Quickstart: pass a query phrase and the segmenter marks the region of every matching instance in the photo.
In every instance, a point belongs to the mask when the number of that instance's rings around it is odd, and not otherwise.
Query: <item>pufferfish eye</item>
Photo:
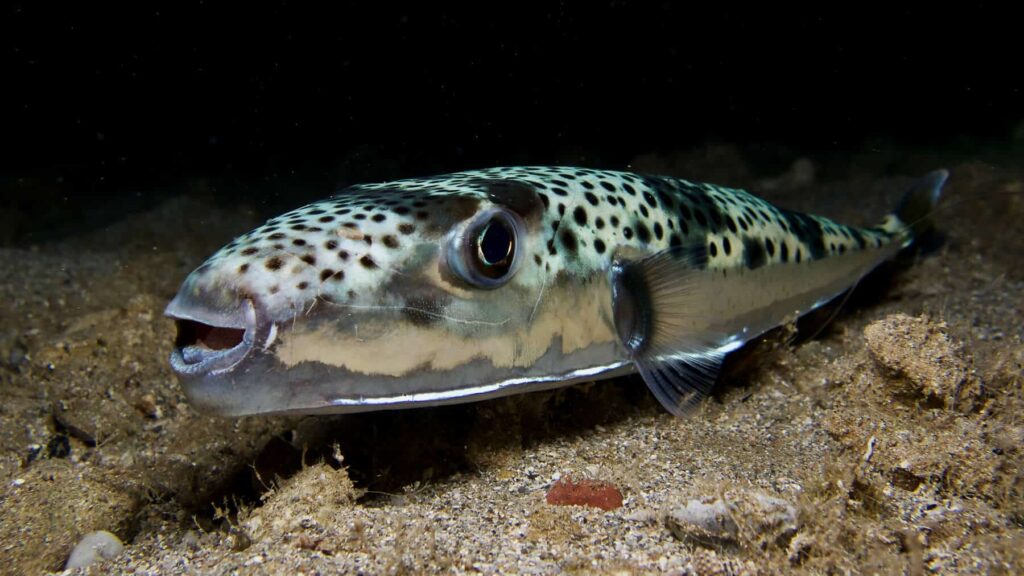
[[[448,251],[448,263],[452,271],[468,283],[479,288],[496,288],[507,282],[514,274],[518,267],[520,260],[519,240],[524,229],[522,221],[515,213],[500,207],[494,207],[474,216],[450,241]]]

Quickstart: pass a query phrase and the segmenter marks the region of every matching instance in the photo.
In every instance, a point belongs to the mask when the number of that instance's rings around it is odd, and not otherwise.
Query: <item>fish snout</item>
[[[260,303],[252,296],[241,296],[227,300],[214,297],[204,291],[190,290],[185,285],[166,308],[165,315],[175,320],[177,333],[170,359],[171,366],[177,376],[185,383],[188,379],[231,371],[247,356],[253,351],[260,340],[266,340],[270,325],[261,325]]]

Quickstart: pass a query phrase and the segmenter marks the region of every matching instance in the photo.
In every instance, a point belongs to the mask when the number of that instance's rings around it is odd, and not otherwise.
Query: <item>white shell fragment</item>
[[[64,569],[71,570],[87,566],[101,560],[107,560],[117,557],[124,549],[124,545],[117,536],[108,531],[100,530],[85,535],[72,551]]]

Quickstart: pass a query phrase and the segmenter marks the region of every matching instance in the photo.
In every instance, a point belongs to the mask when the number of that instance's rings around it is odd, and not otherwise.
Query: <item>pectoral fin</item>
[[[706,268],[706,256],[700,248],[684,246],[667,250],[638,260],[616,259],[612,268],[612,296],[616,327],[620,340],[629,352],[639,372],[654,395],[667,410],[677,416],[685,416],[709,393],[717,379],[725,355],[742,344],[742,340],[728,333],[714,333],[705,327],[715,324],[701,315],[714,291],[711,279],[712,272]]]

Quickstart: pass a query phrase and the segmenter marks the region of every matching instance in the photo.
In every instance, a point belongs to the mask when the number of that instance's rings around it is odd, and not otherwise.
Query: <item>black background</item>
[[[551,2],[534,9],[518,3],[478,3],[471,9],[422,2],[417,8],[371,8],[369,3],[337,3],[327,12],[284,3],[234,6],[209,1],[105,7],[10,4],[2,9],[3,115],[0,180],[9,210],[54,201],[80,214],[85,207],[108,214],[183,191],[186,180],[211,178],[218,201],[230,202],[242,196],[304,200],[322,197],[339,185],[360,180],[429,174],[487,165],[569,163],[619,169],[638,153],[700,146],[708,142],[767,143],[806,153],[862,149],[880,142],[909,147],[960,148],[1011,146],[1013,129],[1023,119],[1019,21],[989,5],[956,10],[853,4],[847,10],[692,7],[693,3]],[[31,226],[7,239],[34,238]]]

